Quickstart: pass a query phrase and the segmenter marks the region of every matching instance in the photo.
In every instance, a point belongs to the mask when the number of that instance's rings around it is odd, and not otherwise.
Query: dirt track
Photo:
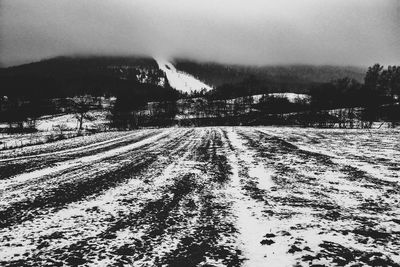
[[[290,128],[217,127],[213,128],[175,128],[160,130],[143,130],[120,134],[110,134],[110,138],[77,139],[73,145],[42,145],[2,153],[0,157],[0,266],[61,266],[66,265],[117,266],[121,265],[146,266],[310,266],[336,265],[361,266],[399,266],[400,236],[400,132],[395,130],[380,130],[371,133],[357,130],[313,130]]]

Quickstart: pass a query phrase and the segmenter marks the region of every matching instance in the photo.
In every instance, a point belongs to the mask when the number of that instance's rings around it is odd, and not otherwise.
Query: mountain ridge
[[[137,83],[148,83],[161,87],[167,80],[165,71],[160,69],[156,60],[151,57],[133,56],[60,56],[15,66],[0,68],[0,80],[4,86],[0,91],[0,95],[27,95],[40,94],[46,96],[68,96],[81,93],[104,94],[113,94],[113,87],[137,87]],[[366,69],[359,67],[346,67],[326,65],[322,66],[308,65],[276,65],[256,66],[232,64],[224,64],[209,62],[200,62],[176,58],[171,61],[176,69],[192,76],[204,83],[214,88],[225,86],[225,91],[235,90],[239,87],[251,87],[257,93],[267,92],[271,93],[275,92],[308,93],[311,87],[332,80],[345,77],[349,77],[362,82]]]
[[[281,65],[264,65],[260,66],[254,65],[226,64],[211,62],[201,62],[178,58],[173,61],[175,64],[177,69],[187,72],[194,76],[199,78],[209,84],[216,86],[228,83],[234,83],[240,81],[249,76],[254,75],[258,78],[290,78],[302,82],[314,82],[319,83],[328,82],[332,80],[347,77],[357,80],[358,82],[362,82],[367,68],[352,66],[322,65],[299,64]],[[220,77],[215,77],[217,75]]]

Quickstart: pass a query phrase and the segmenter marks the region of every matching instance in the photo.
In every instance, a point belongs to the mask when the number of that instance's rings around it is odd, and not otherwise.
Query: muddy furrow
[[[274,135],[270,135],[267,133],[259,131],[259,137],[247,137],[248,142],[255,144],[258,140],[265,141],[269,148],[260,152],[267,156],[266,152],[270,158],[274,156],[279,156],[280,153],[288,153],[288,155],[294,163],[295,155],[304,162],[312,162],[314,166],[319,166],[328,170],[340,171],[346,175],[349,180],[356,180],[367,184],[371,183],[377,186],[390,187],[396,190],[400,190],[400,183],[393,181],[389,181],[378,178],[360,169],[356,166],[353,166],[346,163],[346,160],[341,160],[339,161],[331,156],[321,153],[305,150],[300,148],[294,144],[287,141]],[[303,169],[307,169],[307,166],[303,166]],[[351,163],[351,161],[347,161],[347,162]]]
[[[198,136],[192,141],[193,145],[187,153],[181,166],[177,166],[177,174],[170,177],[173,182],[163,188],[156,199],[148,202],[139,210],[112,223],[108,229],[96,238],[102,240],[105,236],[116,235],[120,232],[126,233],[133,238],[124,244],[118,244],[117,248],[112,248],[113,254],[119,255],[117,262],[137,266],[181,266],[184,262],[192,266],[216,262],[224,263],[228,266],[239,266],[240,260],[240,252],[235,246],[234,242],[236,232],[232,223],[234,219],[230,211],[228,199],[223,189],[229,178],[228,166],[223,166],[226,162],[222,163],[214,161],[223,159],[220,149],[220,135],[214,130],[208,129],[206,130],[196,130]],[[227,242],[221,242],[221,239],[225,241],[231,239],[232,245]],[[102,243],[98,241],[94,244]]]
[[[193,201],[195,207],[198,208],[189,233],[182,235],[175,249],[171,250],[154,263],[157,266],[213,266],[213,264],[227,266],[241,266],[244,259],[236,241],[238,233],[235,222],[236,218],[232,209],[232,196],[230,195],[229,188],[231,173],[231,168],[226,157],[225,144],[223,144],[221,131],[217,129],[209,129],[203,137],[200,145],[194,156],[194,160],[202,164],[201,176],[197,182],[197,188],[194,192],[197,196]]]
[[[133,150],[130,150],[124,153],[115,155],[104,160],[79,165],[54,174],[42,176],[35,179],[31,179],[8,186],[2,195],[1,200],[2,203],[7,203],[6,207],[11,207],[16,203],[23,203],[28,206],[31,205],[34,199],[38,200],[43,199],[40,203],[54,199],[56,203],[61,204],[60,199],[64,199],[64,188],[67,192],[71,188],[72,192],[65,197],[71,197],[73,192],[77,191],[79,196],[84,195],[85,190],[96,193],[99,190],[112,186],[113,182],[123,181],[125,176],[132,171],[140,169],[142,165],[152,161],[156,157],[163,156],[163,154],[190,134],[189,130],[182,136],[177,133],[176,137],[169,139],[167,135],[157,140],[157,145],[149,144],[145,144]],[[158,148],[163,145],[163,150]],[[53,197],[58,195],[58,198]]]
[[[251,167],[259,164],[268,170],[264,178],[269,176],[273,183],[269,190],[260,190],[262,180],[258,178],[258,182],[244,182],[244,190],[255,191],[249,195],[256,200],[261,200],[265,205],[258,211],[264,220],[269,221],[268,231],[260,242],[271,251],[282,249],[282,243],[286,246],[286,256],[281,256],[292,260],[291,265],[306,266],[314,264],[362,264],[375,266],[378,262],[386,266],[397,266],[394,259],[398,258],[396,251],[400,244],[397,240],[400,236],[399,228],[395,218],[399,214],[400,204],[392,197],[399,194],[397,184],[369,176],[351,165],[338,163],[324,154],[303,150],[285,140],[270,135],[241,127],[237,133],[237,137],[242,143],[242,152],[247,150],[252,158]],[[244,164],[244,174],[252,171],[245,168],[250,164]],[[289,133],[286,139],[291,138]],[[385,249],[381,249],[384,243]],[[285,220],[285,224],[280,223]]]
[[[34,157],[24,158],[26,157],[9,159],[0,162],[0,179],[6,179],[19,174],[53,166],[56,164],[59,164],[65,161],[79,158],[87,156],[101,153],[116,148],[125,146],[132,143],[140,141],[155,135],[160,131],[151,131],[149,132],[141,133],[137,135],[129,136],[126,138],[120,139],[115,142],[108,143],[83,149],[79,149],[72,151],[67,151],[64,153],[51,153],[43,155],[38,155]]]
[[[34,196],[29,196],[25,199],[10,206],[5,209],[0,211],[0,217],[2,218],[0,222],[0,228],[7,227],[16,223],[20,223],[33,218],[38,215],[46,213],[49,208],[56,210],[63,207],[64,205],[81,199],[89,195],[95,194],[112,187],[122,182],[130,177],[131,173],[138,171],[142,168],[148,166],[150,162],[154,161],[156,158],[150,155],[145,157],[142,154],[142,157],[137,157],[133,159],[135,163],[120,168],[111,172],[107,172],[100,175],[98,173],[88,172],[89,176],[84,177],[85,173],[78,173],[75,178],[81,178],[70,182],[65,182],[53,188],[47,188],[44,190],[37,190]]]
[[[87,136],[80,136],[56,141],[42,144],[37,144],[23,147],[4,150],[0,151],[0,160],[6,160],[12,158],[19,158],[23,157],[27,158],[39,155],[49,154],[54,152],[58,153],[62,153],[75,150],[79,150],[83,147],[88,148],[95,146],[109,143],[116,142],[121,139],[125,139],[132,135],[140,135],[140,132],[149,130],[137,130],[133,131],[113,132],[106,132],[98,133]]]
[[[212,128],[175,129],[151,142],[115,153],[100,160],[90,159],[61,170],[32,178],[11,178],[0,200],[4,209],[23,203],[28,207],[21,207],[21,218],[16,207],[6,228],[0,229],[0,265],[9,266],[248,266],[399,266],[400,214],[399,192],[395,183],[372,175],[351,162],[338,161],[339,156],[318,151],[318,142],[326,133],[316,130],[306,130],[310,137],[302,137],[299,131],[285,128],[269,131],[243,127],[220,127]],[[297,143],[305,140],[309,146],[305,148]],[[37,203],[35,209],[30,209],[29,203]]]
[[[136,245],[136,257],[151,252],[152,242],[156,243],[157,236],[160,236],[165,228],[178,223],[167,217],[178,207],[180,202],[191,190],[190,184],[193,179],[191,174],[175,176],[175,172],[179,170],[194,145],[188,135],[185,139],[181,139],[177,142],[170,142],[164,146],[172,153],[161,153],[157,161],[153,162],[148,168],[134,173],[128,183],[115,187],[109,191],[114,192],[111,199],[112,203],[85,209],[91,202],[102,203],[102,195],[85,203],[80,204],[86,215],[77,219],[72,216],[67,220],[73,220],[75,225],[80,223],[75,220],[90,221],[94,226],[88,231],[79,233],[79,228],[67,229],[74,232],[68,243],[58,247],[57,249],[52,246],[45,246],[39,251],[32,253],[27,262],[33,265],[41,266],[44,262],[73,265],[79,263],[91,263],[95,265],[105,265],[104,260],[122,264],[127,256],[132,254],[132,245]],[[40,245],[44,241],[58,244],[56,239],[62,239],[70,233],[63,233],[62,223],[54,238],[36,239],[35,245]],[[146,236],[139,243],[138,239],[128,237],[139,232],[146,228]],[[3,263],[10,266],[22,262],[17,260]],[[112,215],[104,211],[108,205],[112,205]],[[126,234],[128,238],[122,235],[122,240],[118,239],[121,232]],[[44,224],[42,226],[54,230],[51,226]],[[46,231],[41,228],[38,234]],[[46,261],[42,258],[45,254]],[[131,183],[135,187],[129,187]]]
[[[168,139],[169,131],[166,131],[137,142],[134,142],[128,145],[106,151],[102,153],[92,155],[78,158],[73,160],[66,161],[53,167],[47,167],[36,171],[28,172],[15,176],[5,180],[0,180],[0,185],[2,189],[1,193],[7,193],[11,189],[19,187],[27,187],[39,183],[43,184],[48,182],[51,186],[52,180],[64,174],[69,173],[67,179],[73,177],[75,172],[78,173],[81,168],[83,173],[90,167],[95,172],[94,164],[101,171],[103,171],[111,166],[118,166],[118,163],[123,164],[130,159],[124,159],[124,155],[131,153],[133,151],[151,146],[154,141],[163,142]],[[179,132],[175,133],[180,136]]]
[[[259,154],[263,157],[269,159],[265,162],[271,167],[275,169],[275,174],[280,174],[274,176],[275,181],[280,183],[288,188],[292,185],[297,186],[296,182],[304,186],[308,185],[310,191],[315,197],[328,199],[328,195],[324,195],[326,185],[331,188],[340,183],[347,183],[353,186],[359,187],[360,190],[373,190],[381,192],[377,196],[382,194],[387,196],[392,193],[400,194],[400,188],[398,183],[377,178],[354,166],[343,163],[337,163],[336,160],[326,155],[313,152],[305,151],[288,142],[275,137],[271,137],[265,133],[257,133],[253,131],[250,133],[239,133],[245,139],[246,139],[249,145],[257,149]],[[310,203],[309,199],[293,199],[292,205],[313,206],[317,207],[321,204],[326,205],[326,203],[316,202],[318,203]],[[324,184],[323,177],[328,177],[337,178],[336,182],[330,179],[329,184]],[[394,203],[388,198],[386,201],[376,200],[377,203],[384,203],[388,206]],[[286,198],[281,201],[291,201]],[[356,194],[351,197],[358,197]],[[320,182],[316,177],[319,177]],[[359,205],[366,205],[362,203]]]
[[[158,149],[162,147],[164,143],[159,139],[160,143],[151,147],[141,147],[137,150],[131,151],[123,155],[117,155],[97,164],[88,164],[72,171],[66,171],[61,175],[58,173],[45,179],[49,180],[45,183],[39,182],[29,186],[25,192],[24,197],[19,202],[5,201],[12,204],[3,208],[0,212],[1,221],[0,223],[1,227],[6,227],[16,223],[31,219],[38,215],[46,212],[46,209],[58,209],[69,203],[77,201],[90,195],[97,194],[122,182],[129,178],[132,174],[146,167],[157,159]],[[178,136],[171,139],[165,139],[165,142],[177,143],[181,140],[182,136]],[[10,187],[7,192],[9,197],[13,197]],[[1,201],[8,200],[3,195]],[[168,150],[168,144],[163,148]],[[106,169],[102,168],[102,164],[106,166]],[[23,193],[19,190],[19,194]]]
[[[71,252],[66,255],[50,256],[58,258],[66,256],[69,260],[72,254],[78,262],[87,262],[87,255],[97,255],[95,260],[90,261],[89,265],[107,263],[111,265],[122,264],[130,264],[134,266],[182,266],[186,263],[190,266],[218,263],[228,266],[240,266],[242,259],[240,250],[236,246],[236,232],[234,222],[235,218],[231,210],[231,201],[226,188],[230,180],[230,168],[224,154],[220,131],[213,129],[196,129],[192,137],[187,141],[190,146],[184,146],[185,155],[175,155],[180,158],[172,167],[167,179],[160,177],[153,179],[156,184],[161,182],[164,186],[155,186],[150,190],[154,198],[143,201],[143,197],[136,198],[134,203],[142,203],[139,207],[133,208],[128,213],[113,219],[106,228],[98,234],[70,245],[66,250]],[[154,169],[160,168],[154,163]],[[145,171],[142,176],[149,176]]]
[[[399,132],[395,130],[386,130],[369,132],[364,130],[328,130],[317,129],[309,130],[300,128],[292,129],[287,129],[284,131],[277,131],[276,129],[266,128],[261,130],[270,135],[272,135],[289,142],[305,150],[310,150],[329,155],[333,157],[335,162],[344,165],[350,165],[359,169],[367,173],[371,176],[375,176],[381,179],[399,183],[398,174],[400,167],[399,159],[400,157],[400,152],[398,148]]]

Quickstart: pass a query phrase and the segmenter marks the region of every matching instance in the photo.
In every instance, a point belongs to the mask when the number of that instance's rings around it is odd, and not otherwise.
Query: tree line
[[[400,67],[394,66],[384,67],[378,63],[368,68],[363,83],[348,77],[333,80],[329,82],[313,84],[308,88],[309,100],[300,98],[290,102],[287,98],[269,94],[268,90],[260,85],[260,81],[257,77],[251,76],[231,87],[225,84],[210,91],[203,90],[189,94],[185,94],[172,89],[163,73],[150,72],[146,75],[148,82],[142,82],[132,79],[126,83],[122,78],[112,90],[113,95],[102,95],[115,98],[109,113],[110,127],[121,129],[131,129],[144,126],[197,125],[213,125],[222,124],[235,125],[274,124],[299,124],[313,126],[331,126],[336,124],[340,127],[356,127],[355,121],[362,121],[361,127],[371,127],[373,122],[381,120],[390,122],[394,127],[400,120],[399,100],[400,90]],[[43,115],[62,113],[74,113],[79,123],[79,130],[83,129],[83,121],[91,118],[88,114],[90,110],[102,108],[93,100],[93,95],[86,92],[84,96],[53,99],[44,98],[39,95],[23,98],[3,96],[0,100],[0,121],[9,123],[10,129],[34,129],[37,118]],[[160,77],[164,78],[162,85]]]

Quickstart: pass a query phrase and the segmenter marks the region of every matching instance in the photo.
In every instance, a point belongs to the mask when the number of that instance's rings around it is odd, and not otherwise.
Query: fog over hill
[[[78,1],[62,0],[2,0],[0,21],[1,29],[1,38],[0,61],[5,66],[16,65],[61,55],[85,54],[126,56],[133,55],[160,56],[170,59],[176,57],[191,58],[202,61],[213,61],[234,64],[259,65],[272,64],[307,64],[352,65],[369,66],[377,62],[384,64],[398,64],[400,60],[400,28],[399,1],[395,0],[272,0],[268,1],[262,0],[245,1],[241,0],[176,0],[172,1],[156,0],[121,0],[109,1],[87,0]]]

